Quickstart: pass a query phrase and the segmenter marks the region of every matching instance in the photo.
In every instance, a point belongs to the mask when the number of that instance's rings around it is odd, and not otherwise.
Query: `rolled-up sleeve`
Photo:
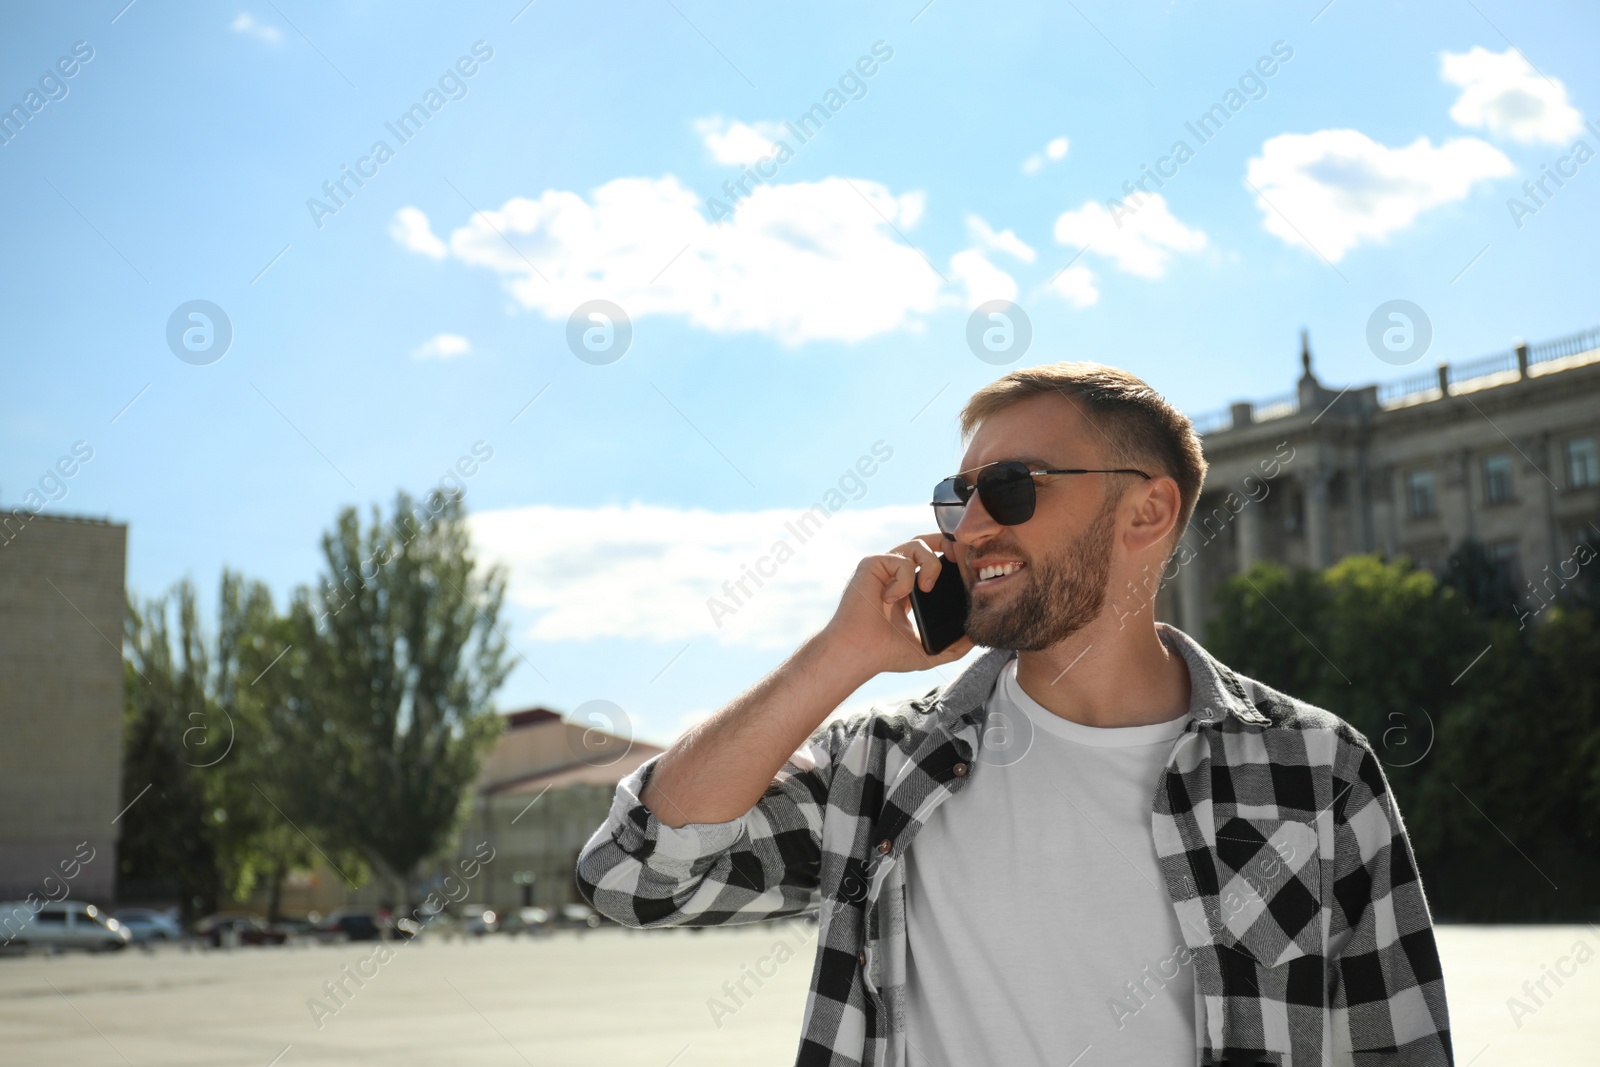
[[[812,905],[819,880],[822,826],[835,758],[860,720],[840,720],[817,731],[783,766],[756,805],[742,816],[725,822],[666,826],[639,799],[664,753],[651,758],[620,781],[606,819],[588,840],[578,857],[575,880],[582,895],[599,913],[632,928],[737,924],[795,914]]]

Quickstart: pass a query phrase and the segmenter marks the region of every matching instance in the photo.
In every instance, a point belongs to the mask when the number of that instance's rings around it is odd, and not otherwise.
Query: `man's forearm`
[[[837,706],[875,674],[859,651],[831,637],[826,630],[809,639],[767,677],[681,737],[659,761],[639,799],[666,826],[730,821],[752,810],[783,765]]]

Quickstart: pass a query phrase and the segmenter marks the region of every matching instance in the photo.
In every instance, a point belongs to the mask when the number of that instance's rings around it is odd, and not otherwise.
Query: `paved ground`
[[[387,962],[371,958],[372,946],[354,945],[220,951],[130,951],[112,956],[0,959],[0,1064],[256,1067],[350,1064],[421,1065],[681,1067],[792,1063],[814,947],[814,927],[773,925],[733,930],[636,932],[613,929],[534,940],[504,938],[398,945]],[[1600,932],[1588,927],[1444,927],[1439,931],[1461,1067],[1563,1066],[1595,1063],[1600,1037]],[[369,974],[336,1011],[322,989],[348,966]],[[1520,988],[1546,970],[1571,972],[1559,987],[1549,978],[1537,1003]],[[745,977],[749,997],[723,989],[749,972],[774,972],[761,986]],[[307,1001],[315,996],[327,1005],[319,1028]],[[1513,1018],[1510,997],[1520,998],[1530,1010]]]

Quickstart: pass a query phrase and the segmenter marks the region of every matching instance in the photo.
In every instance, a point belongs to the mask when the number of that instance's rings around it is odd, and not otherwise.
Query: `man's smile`
[[[1024,569],[1027,565],[1020,560],[991,558],[977,562],[971,566],[976,579],[973,586],[974,590],[995,588],[1007,582],[1011,577]]]

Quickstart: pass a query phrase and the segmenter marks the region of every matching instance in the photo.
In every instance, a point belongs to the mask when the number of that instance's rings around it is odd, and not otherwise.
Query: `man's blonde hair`
[[[970,439],[984,420],[1017,403],[1037,396],[1056,395],[1071,401],[1105,446],[1109,461],[1105,466],[1138,468],[1153,476],[1166,475],[1174,479],[1180,492],[1180,510],[1172,541],[1173,549],[1186,530],[1197,503],[1208,467],[1198,437],[1190,419],[1137,376],[1124,370],[1090,362],[1060,362],[1013,371],[973,393],[959,415],[963,439]]]

